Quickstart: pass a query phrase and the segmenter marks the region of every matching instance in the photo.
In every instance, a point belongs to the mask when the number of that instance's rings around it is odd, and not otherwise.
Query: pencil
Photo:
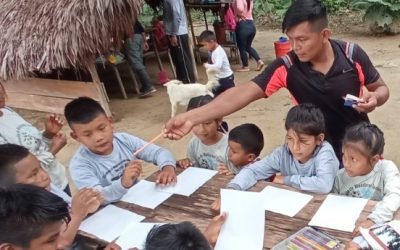
[[[147,147],[152,144],[157,140],[162,137],[164,133],[162,131],[161,133],[145,144],[137,150],[135,151],[133,155],[136,156],[141,152]]]

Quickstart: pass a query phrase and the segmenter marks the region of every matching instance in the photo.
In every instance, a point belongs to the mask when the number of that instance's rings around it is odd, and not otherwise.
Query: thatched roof
[[[73,67],[87,69],[93,62],[93,55],[104,52],[112,46],[112,41],[119,43],[126,33],[132,32],[133,24],[143,0],[0,0],[0,79],[6,80],[23,78],[32,75],[32,72],[37,71],[45,73],[57,68],[68,68]]]

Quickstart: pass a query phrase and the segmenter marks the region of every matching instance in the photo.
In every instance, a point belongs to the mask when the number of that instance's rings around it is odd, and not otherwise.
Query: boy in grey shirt
[[[175,160],[172,154],[168,151],[155,145],[150,145],[134,157],[134,153],[147,143],[140,138],[124,133],[114,133],[112,124],[110,119],[106,117],[104,110],[95,100],[85,97],[81,97],[68,103],[65,108],[65,116],[72,130],[71,136],[76,140],[82,144],[73,157],[70,164],[70,171],[71,177],[79,189],[86,187],[93,187],[101,192],[105,201],[110,202],[117,201],[127,192],[129,188],[135,184],[141,172],[141,160],[151,162],[160,168],[160,172],[157,178],[157,183],[162,184],[168,184],[176,181],[175,168]]]

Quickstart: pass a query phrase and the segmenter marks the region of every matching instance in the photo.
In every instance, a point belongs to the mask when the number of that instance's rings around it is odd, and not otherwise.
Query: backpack
[[[236,29],[236,25],[237,25],[234,13],[232,6],[229,6],[225,14],[224,18],[225,26],[227,30],[234,31]]]

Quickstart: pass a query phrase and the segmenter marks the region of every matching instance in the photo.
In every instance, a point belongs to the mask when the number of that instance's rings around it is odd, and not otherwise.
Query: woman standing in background
[[[234,11],[237,20],[236,33],[237,44],[239,49],[242,63],[242,67],[236,71],[243,72],[251,71],[248,64],[248,57],[247,53],[256,60],[257,64],[256,70],[259,71],[264,67],[264,62],[260,58],[256,50],[251,46],[254,38],[256,34],[256,27],[254,23],[252,14],[253,4],[253,0],[233,0],[233,7]]]

